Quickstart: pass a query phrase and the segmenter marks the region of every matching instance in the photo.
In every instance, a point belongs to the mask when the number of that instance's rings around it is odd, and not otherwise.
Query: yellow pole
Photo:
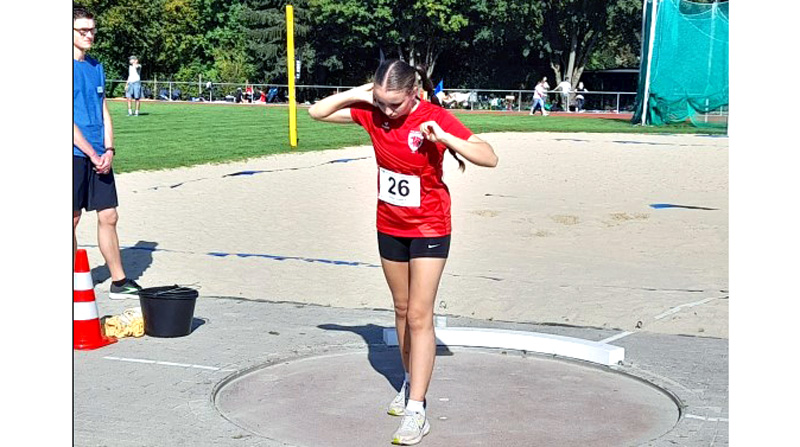
[[[288,68],[287,72],[289,89],[289,129],[290,145],[292,149],[297,148],[297,109],[295,91],[295,57],[293,33],[294,33],[293,19],[293,7],[287,4],[286,9],[287,31],[287,60]]]

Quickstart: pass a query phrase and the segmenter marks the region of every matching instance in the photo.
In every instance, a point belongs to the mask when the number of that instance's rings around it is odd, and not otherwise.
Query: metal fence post
[[[619,112],[620,106],[619,108],[620,102],[620,93],[617,93],[616,111],[616,113],[620,113]]]

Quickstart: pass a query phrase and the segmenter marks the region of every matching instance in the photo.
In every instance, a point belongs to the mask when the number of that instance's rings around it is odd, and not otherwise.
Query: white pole
[[[651,22],[647,64],[645,84],[642,115],[642,125],[646,125],[647,111],[649,95],[649,87],[651,74],[652,54],[654,45],[657,11],[657,6],[658,0],[652,0],[651,18]]]

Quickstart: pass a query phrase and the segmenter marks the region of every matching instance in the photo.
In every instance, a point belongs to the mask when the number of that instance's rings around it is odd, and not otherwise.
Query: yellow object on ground
[[[144,324],[142,312],[140,308],[131,308],[125,310],[120,316],[112,316],[104,319],[103,327],[106,335],[117,338],[131,337],[140,337],[144,335]]]

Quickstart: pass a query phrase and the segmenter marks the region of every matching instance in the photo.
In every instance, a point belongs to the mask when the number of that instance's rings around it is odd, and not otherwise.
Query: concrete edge
[[[437,345],[507,349],[556,355],[600,364],[606,366],[617,365],[624,361],[624,348],[604,343],[563,336],[533,332],[528,332],[500,329],[494,329],[463,327],[454,328],[446,327],[435,327]],[[396,329],[383,329],[383,339],[387,346],[398,346]]]

